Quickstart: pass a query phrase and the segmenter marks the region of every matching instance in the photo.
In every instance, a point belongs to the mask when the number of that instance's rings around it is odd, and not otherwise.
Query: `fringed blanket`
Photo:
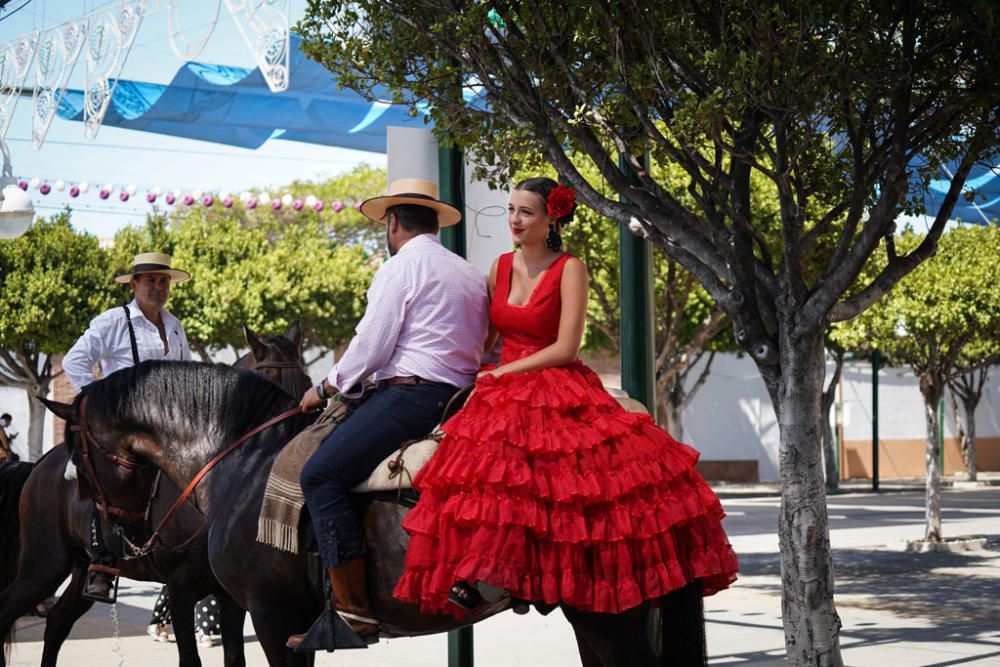
[[[350,413],[348,406],[333,400],[316,422],[287,444],[276,458],[267,482],[258,522],[257,541],[287,552],[300,553],[299,528],[305,503],[299,480],[302,468],[319,446]],[[437,431],[428,438],[405,443],[377,466],[368,479],[351,490],[358,493],[409,489],[414,475],[433,455],[443,434]]]
[[[319,418],[284,447],[275,460],[266,486],[258,523],[257,541],[291,553],[299,553],[298,529],[302,510],[305,503],[299,480],[302,468],[326,437],[341,423],[346,419],[350,411],[347,405],[336,400],[331,402]]]

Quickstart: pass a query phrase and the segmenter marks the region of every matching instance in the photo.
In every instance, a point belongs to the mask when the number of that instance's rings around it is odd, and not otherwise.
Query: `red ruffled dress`
[[[721,525],[724,513],[718,498],[694,468],[699,454],[657,427],[649,415],[626,412],[603,388],[600,378],[581,362],[566,366],[480,379],[466,406],[442,426],[446,435],[435,455],[413,480],[421,499],[402,524],[410,535],[405,571],[393,592],[397,598],[420,605],[423,613],[465,613],[446,599],[453,583],[483,581],[507,589],[514,597],[595,612],[620,613],[649,599],[656,599],[697,579],[707,596],[726,588],[737,578],[738,562]],[[513,252],[500,257],[491,319],[503,337],[502,364],[530,355],[556,341],[561,306],[560,279],[568,254],[559,257],[541,277],[525,306],[508,305]]]

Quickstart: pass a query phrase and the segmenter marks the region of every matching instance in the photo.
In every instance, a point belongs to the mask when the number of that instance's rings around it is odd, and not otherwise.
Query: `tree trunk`
[[[839,488],[839,476],[837,468],[837,455],[834,434],[830,421],[830,414],[836,397],[837,389],[844,362],[844,352],[838,350],[835,354],[835,369],[829,385],[822,395],[821,404],[822,432],[823,440],[822,447],[824,462],[826,488],[827,492],[836,492]]]
[[[963,452],[967,468],[968,478],[971,481],[977,481],[976,444],[976,426],[975,413],[981,394],[977,394],[962,400],[965,420],[965,447]]]
[[[28,452],[27,450],[28,461],[37,461],[43,453],[43,440],[46,415],[46,408],[36,397],[36,395],[48,396],[48,382],[42,387],[36,392],[27,389],[29,403]]]
[[[684,429],[682,420],[683,406],[675,403],[671,402],[667,410],[667,430],[676,441],[683,442],[684,436]]]
[[[959,399],[954,389],[950,394],[953,417],[955,423],[956,433],[964,463],[968,468],[968,435],[965,428],[965,419],[959,406]]]
[[[940,495],[941,473],[939,465],[940,450],[939,433],[939,402],[941,398],[943,382],[938,378],[932,378],[928,372],[920,377],[920,387],[924,400],[926,432],[925,465],[926,474],[925,487],[925,508],[926,524],[924,540],[934,542],[942,542],[942,529]]]
[[[787,656],[790,664],[826,667],[843,666],[839,643],[840,619],[833,600],[834,583],[821,451],[821,400],[825,367],[822,332],[792,337],[786,333],[792,326],[781,328],[780,370],[770,367],[760,367],[777,413],[780,437],[780,470],[782,489],[778,528],[782,583],[782,610]]]

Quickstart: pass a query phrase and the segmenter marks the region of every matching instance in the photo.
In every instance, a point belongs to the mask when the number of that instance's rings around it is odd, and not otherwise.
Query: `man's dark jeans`
[[[447,403],[458,389],[448,384],[427,383],[416,385],[396,385],[380,388],[325,439],[303,468],[300,482],[312,520],[324,567],[335,567],[364,554],[365,550],[361,525],[349,501],[349,490],[366,479],[379,464],[405,441],[425,437],[437,426]]]

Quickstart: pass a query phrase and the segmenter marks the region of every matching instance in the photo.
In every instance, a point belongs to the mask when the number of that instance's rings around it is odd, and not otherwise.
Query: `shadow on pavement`
[[[963,644],[966,650],[952,652],[945,662],[923,663],[930,667],[944,667],[995,658],[1000,661],[1000,535],[987,537],[987,550],[963,554],[941,553],[914,554],[879,550],[834,550],[835,592],[838,609],[875,612],[871,622],[859,622],[842,630],[841,641],[844,649],[891,644],[925,645],[929,651],[944,644]],[[742,586],[780,596],[780,567],[778,554],[748,554],[740,556]],[[735,655],[746,661],[739,664],[758,665],[775,664],[774,657],[750,652]],[[734,626],[763,627],[749,623],[721,621]],[[892,623],[876,622],[880,618],[892,617]]]

